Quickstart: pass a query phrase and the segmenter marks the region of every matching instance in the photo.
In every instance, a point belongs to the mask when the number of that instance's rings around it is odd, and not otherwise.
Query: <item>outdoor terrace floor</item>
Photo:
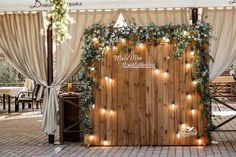
[[[89,156],[108,157],[114,156],[119,157],[137,157],[135,156],[144,157],[142,156],[151,157],[167,157],[165,156],[174,157],[202,157],[206,156],[211,157],[236,157],[236,131],[213,132],[214,139],[218,141],[218,145],[214,144],[205,147],[199,146],[180,146],[176,147],[172,146],[155,147],[149,146],[151,147],[142,146],[144,147],[93,147],[87,148],[81,145],[81,143],[67,143],[63,145],[56,144],[54,145],[47,143],[47,136],[43,133],[41,129],[42,121],[42,116],[40,112],[41,111],[33,112],[29,109],[28,112],[14,113],[9,114],[0,112],[0,157],[13,157],[11,156],[20,157],[56,157],[81,156],[91,157]],[[236,130],[236,119],[224,127]],[[215,118],[214,121],[216,123],[224,120]],[[56,141],[58,141],[58,135],[56,135]],[[218,109],[213,107],[216,111]]]

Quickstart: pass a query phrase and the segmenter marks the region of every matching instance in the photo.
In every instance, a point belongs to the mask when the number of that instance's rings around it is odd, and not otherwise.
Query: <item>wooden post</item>
[[[11,98],[9,94],[8,96],[8,112],[10,115],[11,111]]]
[[[51,85],[53,81],[53,38],[52,23],[52,19],[49,20],[51,21],[49,27],[48,25],[47,34],[47,50],[48,54],[47,59],[47,81],[48,85]],[[51,144],[53,144],[55,140],[54,135],[50,135],[49,133],[48,138],[48,142]],[[50,89],[48,89],[49,91],[50,93]]]
[[[192,24],[196,24],[198,20],[198,9],[197,8],[193,8],[192,11]]]
[[[4,93],[3,95],[3,110],[7,109],[6,108],[5,99],[6,98]]]

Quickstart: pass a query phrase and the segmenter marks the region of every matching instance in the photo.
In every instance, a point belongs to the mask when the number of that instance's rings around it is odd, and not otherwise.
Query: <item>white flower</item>
[[[68,26],[71,24],[75,23],[74,19],[69,16],[68,11],[69,13],[67,5],[68,0],[49,0],[49,1],[52,5],[50,10],[47,14],[47,19],[51,19],[51,17],[54,21],[52,25],[52,27],[54,31],[54,36],[53,36],[56,40],[57,42],[62,43],[67,39],[71,39],[71,35],[68,32]],[[44,25],[44,29],[45,31],[48,27],[51,21],[45,20]]]

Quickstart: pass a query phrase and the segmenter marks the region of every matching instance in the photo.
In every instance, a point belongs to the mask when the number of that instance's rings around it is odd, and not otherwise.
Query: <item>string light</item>
[[[118,48],[115,46],[112,47],[113,51],[114,51]]]
[[[110,47],[108,46],[106,46],[106,50],[109,51],[110,49]]]
[[[92,108],[95,109],[96,105],[94,104],[93,103]]]
[[[94,71],[95,69],[95,67],[91,67],[91,69],[89,70]]]
[[[179,131],[177,131],[176,136],[179,140],[180,137],[180,135]]]
[[[103,144],[104,145],[108,145],[107,136],[105,132],[105,134]]]
[[[165,35],[163,38],[164,41],[168,43],[170,41],[169,38],[168,39]]]
[[[164,78],[165,77],[168,75],[169,71],[168,69],[164,72],[163,76],[164,74]]]
[[[158,75],[159,71],[159,67],[157,63],[155,66],[155,73],[157,73]]]
[[[192,107],[191,112],[194,116],[195,112],[195,109],[193,108]]]
[[[202,140],[199,136],[197,140],[198,145],[202,145]]]
[[[175,101],[172,101],[171,107],[173,108],[171,109],[175,109]]]
[[[91,141],[95,138],[94,137],[93,135],[90,135],[89,139],[90,137],[90,141]]]
[[[95,43],[98,43],[98,38],[96,37],[94,37],[92,41]]]
[[[112,83],[112,78],[109,78],[109,82]]]
[[[106,145],[104,146],[108,145],[108,141],[106,140],[104,140],[103,143],[103,145]]]
[[[168,37],[166,40],[167,43],[170,41]]]
[[[181,127],[184,128],[187,126],[183,123],[181,123]]]
[[[191,56],[194,56],[195,52],[193,50],[190,52]]]
[[[186,61],[186,66],[188,69],[192,66],[191,65],[190,63]]]
[[[106,107],[103,107],[102,109],[102,113],[105,113],[106,111]]]
[[[137,46],[141,49],[145,48],[144,47],[144,44],[141,43]]]
[[[112,115],[113,114],[113,110],[111,109],[110,111],[110,115]]]
[[[126,42],[127,41],[123,38],[122,37],[121,41],[124,45]]]
[[[170,60],[170,56],[168,56],[163,59],[165,60]]]
[[[159,69],[157,67],[155,70],[156,75],[157,74],[159,73]]]
[[[188,33],[189,32],[185,31],[183,32],[184,36],[188,35]]]
[[[194,79],[192,82],[193,85],[196,85],[197,83],[196,79],[195,81]]]
[[[190,99],[192,98],[192,95],[189,93],[187,93],[187,98]]]

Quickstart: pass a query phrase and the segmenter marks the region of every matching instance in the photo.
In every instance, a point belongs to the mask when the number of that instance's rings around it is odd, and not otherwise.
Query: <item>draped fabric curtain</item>
[[[40,33],[42,26],[42,17],[40,13],[27,13],[29,14],[21,13],[10,13],[6,14],[0,15],[0,52],[4,54],[7,60],[21,73],[27,77],[32,79],[38,83],[42,85],[46,86],[47,72],[47,61],[46,59],[47,55],[45,49],[45,42],[44,38]]]
[[[213,28],[213,37],[214,37],[210,42],[210,54],[214,59],[215,61],[210,63],[209,67],[210,69],[210,80],[212,80],[218,76],[222,73],[235,61],[236,57],[236,8],[228,9],[209,9],[205,8],[203,11],[203,18],[206,17],[205,21],[211,24]]]
[[[165,9],[161,10],[157,9],[134,9],[136,10],[129,9],[125,10],[121,10],[121,12],[128,23],[132,22],[132,19],[134,19],[137,25],[141,26],[146,25],[150,23],[153,23],[158,25],[175,24],[188,24],[187,11],[187,9],[182,9],[182,8],[180,9],[175,9],[169,10]]]

